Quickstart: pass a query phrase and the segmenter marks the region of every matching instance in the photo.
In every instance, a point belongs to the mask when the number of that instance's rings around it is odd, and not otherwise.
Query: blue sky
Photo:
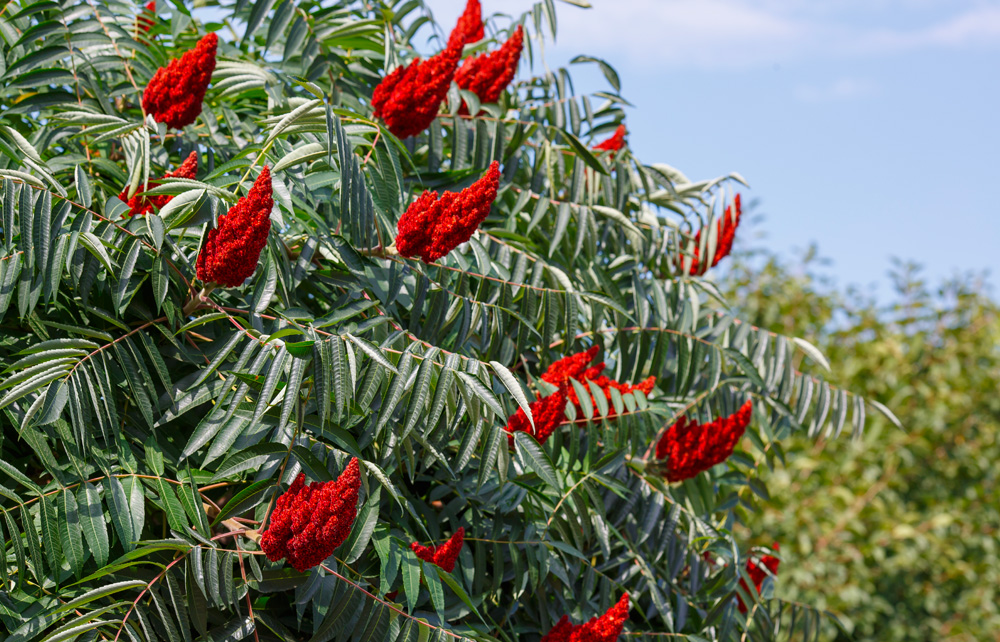
[[[595,7],[586,11],[557,1],[559,24],[558,42],[546,45],[546,62],[556,68],[581,52],[605,58],[620,71],[623,95],[635,105],[627,116],[631,148],[646,162],[667,162],[696,180],[738,171],[752,185],[747,196],[760,199],[764,219],[746,233],[766,235],[754,241],[788,255],[817,241],[822,255],[834,260],[830,271],[840,284],[880,284],[876,292],[885,295],[891,256],[924,263],[931,279],[990,269],[993,283],[1000,272],[1000,218],[994,194],[1000,182],[1000,16],[999,0],[590,0]],[[427,0],[437,20],[449,30],[466,0]],[[482,0],[485,15],[501,11],[516,15],[533,4],[527,0]],[[578,90],[604,88],[602,76],[573,65]]]

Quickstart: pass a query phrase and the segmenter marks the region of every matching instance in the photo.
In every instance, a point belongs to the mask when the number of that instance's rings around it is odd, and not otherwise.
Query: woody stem
[[[205,301],[208,296],[218,285],[211,283],[206,285],[199,293],[191,298],[183,308],[182,315],[186,317],[193,313],[198,306]]]

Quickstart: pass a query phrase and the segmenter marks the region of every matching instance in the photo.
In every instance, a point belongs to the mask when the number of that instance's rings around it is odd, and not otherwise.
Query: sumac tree
[[[612,640],[623,635],[727,640],[809,636],[819,630],[820,612],[771,597],[779,547],[735,539],[731,527],[767,499],[765,480],[789,434],[861,433],[868,403],[795,368],[794,352],[826,362],[812,345],[753,327],[705,302],[720,296],[709,273],[731,247],[739,216],[738,175],[694,183],[669,165],[641,163],[630,151],[616,72],[604,61],[582,56],[573,63],[598,65],[608,80],[606,91],[576,96],[567,69],[536,73],[541,42],[556,32],[555,6],[548,0],[517,19],[483,20],[475,0],[452,32],[436,27],[420,0],[326,3],[305,0],[207,1],[195,16],[179,1],[137,7],[114,0],[13,1],[0,10],[0,190],[2,194],[0,448],[0,635],[5,640],[540,640]]]

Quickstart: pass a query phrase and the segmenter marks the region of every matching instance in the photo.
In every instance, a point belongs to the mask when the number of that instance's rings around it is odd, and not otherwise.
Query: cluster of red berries
[[[436,117],[453,80],[462,88],[474,92],[483,103],[495,102],[514,76],[523,46],[523,30],[520,26],[499,50],[469,59],[458,69],[464,46],[483,39],[484,31],[479,0],[468,0],[466,8],[450,35],[446,49],[425,61],[418,58],[405,67],[399,67],[386,76],[374,90],[372,100],[374,115],[383,120],[390,131],[399,138],[414,136],[427,129]]]
[[[596,345],[585,351],[564,357],[552,363],[541,376],[542,380],[557,387],[557,391],[543,398],[539,395],[530,406],[535,426],[533,431],[525,413],[521,409],[509,417],[506,429],[510,434],[508,438],[512,444],[514,432],[525,432],[533,435],[539,443],[544,443],[565,418],[565,407],[569,402],[575,405],[578,417],[584,413],[575,389],[569,382],[571,378],[583,383],[591,396],[591,404],[597,405],[588,383],[592,382],[604,393],[606,400],[611,401],[611,389],[615,389],[624,395],[638,390],[648,395],[655,384],[655,377],[650,377],[635,385],[615,381],[602,374],[605,368],[605,362],[590,365],[600,348]],[[612,404],[606,418],[612,418],[617,415]]]
[[[777,557],[770,555],[762,555],[757,562],[752,558],[748,559],[746,567],[746,571],[753,583],[757,594],[760,593],[764,580],[769,576],[776,576],[778,571],[780,561]],[[738,606],[741,612],[745,614],[748,608],[738,594]],[[740,585],[744,592],[750,594],[749,588],[745,580],[741,578]],[[775,543],[772,547],[774,551],[780,550],[779,544]]]
[[[226,214],[219,217],[217,227],[208,231],[197,260],[197,277],[205,283],[215,283],[225,287],[238,287],[254,273],[261,252],[266,244],[271,225],[270,216],[273,204],[271,177],[269,168],[265,166],[246,196],[240,199]]]
[[[466,59],[455,75],[456,84],[461,88],[473,92],[482,103],[496,103],[515,76],[523,47],[523,28],[519,25],[512,36],[497,50]],[[460,113],[467,114],[469,109],[464,102]]]
[[[741,200],[740,195],[736,194],[732,205],[726,207],[723,217],[718,223],[718,229],[716,251],[710,266],[700,260],[702,230],[699,230],[694,239],[694,255],[688,273],[692,275],[700,275],[705,273],[709,267],[714,267],[731,252],[736,232],[741,216]],[[685,257],[678,257],[678,262],[682,269]]]
[[[736,445],[742,437],[752,417],[752,404],[749,399],[733,415],[717,418],[711,422],[700,424],[683,416],[665,432],[656,445],[656,459],[666,460],[665,476],[671,483],[691,478],[726,460],[732,453]]]
[[[452,572],[464,542],[464,527],[460,527],[445,543],[435,546],[426,547],[416,542],[411,543],[411,549],[419,559],[435,564],[447,572]]]
[[[457,193],[447,191],[439,197],[437,191],[424,191],[418,199],[414,201],[400,219],[397,226],[396,249],[403,257],[420,257],[425,263],[430,263],[446,255],[460,244],[469,240],[474,232],[487,216],[496,197],[500,179],[499,164],[495,160],[482,178]]]
[[[184,53],[180,59],[172,59],[167,67],[162,67],[158,69],[143,92],[142,105],[145,112],[152,115],[156,121],[164,123],[170,127],[179,129],[194,122],[201,112],[203,99],[215,68],[218,39],[215,33],[210,33],[199,40],[195,48]]]
[[[263,533],[260,544],[262,549],[271,561],[287,558],[292,567],[303,572],[321,563],[328,557],[347,539],[356,516],[360,482],[360,471],[358,461],[354,457],[336,481],[318,482],[304,485],[305,474],[300,474],[290,488],[279,498],[271,515],[268,529]]]
[[[627,131],[624,124],[619,124],[612,136],[594,146],[593,149],[600,151],[610,151],[613,159],[615,153],[623,148],[625,144],[625,138]]]
[[[575,625],[570,623],[568,616],[564,615],[552,629],[542,638],[541,642],[615,642],[621,634],[629,612],[629,596],[626,592],[615,605],[602,615],[594,618],[583,624]]]
[[[155,195],[147,196],[136,193],[131,198],[127,198],[127,190],[120,192],[118,198],[127,204],[129,208],[128,216],[144,215],[151,211],[154,206],[158,209],[163,208],[174,196],[170,195]],[[194,150],[189,155],[175,171],[166,173],[162,178],[176,178],[195,179],[198,167],[198,153]],[[158,181],[149,181],[149,188],[159,185]]]

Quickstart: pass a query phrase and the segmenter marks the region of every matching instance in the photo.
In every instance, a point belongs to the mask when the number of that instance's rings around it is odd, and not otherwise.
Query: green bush
[[[415,34],[436,33],[422,48],[441,51],[447,33],[431,24],[420,1],[321,3],[304,0],[209,3],[202,23],[177,1],[153,15],[115,1],[8,2],[0,13],[3,82],[0,127],[3,253],[0,264],[2,442],[0,449],[0,637],[6,642],[37,640],[537,640],[565,616],[578,625],[629,596],[627,635],[728,640],[799,639],[816,635],[826,620],[820,610],[772,597],[774,579],[759,569],[753,547],[777,541],[767,532],[750,542],[732,531],[769,497],[765,482],[792,434],[861,433],[867,403],[795,369],[800,356],[825,361],[812,345],[757,329],[710,304],[720,293],[698,270],[728,252],[724,212],[739,177],[694,183],[667,165],[644,165],[627,150],[593,150],[624,121],[617,75],[603,60],[577,59],[603,69],[609,87],[593,95],[575,96],[567,69],[530,74],[557,22],[550,0],[515,21],[493,19],[486,40],[466,46],[465,57],[496,49],[518,23],[526,29],[525,49],[517,80],[490,105],[446,82],[447,99],[426,130],[400,141],[372,114],[373,92],[387,73],[415,56]],[[484,176],[494,160],[503,168],[495,201],[469,241],[431,264],[401,256],[394,240],[399,220],[423,189],[459,191]],[[653,445],[684,414],[703,422],[731,415],[749,399],[754,411],[742,448],[725,462],[680,483],[667,484]],[[337,504],[328,531],[312,538],[295,565],[260,550],[283,527],[298,535],[326,513],[316,499],[289,510],[299,476],[320,486],[347,471],[342,483],[314,491]],[[506,432],[507,419],[539,394],[576,396],[556,417],[552,437]],[[613,383],[592,372],[555,388],[539,378],[553,362],[595,346]],[[207,73],[209,38],[183,73],[156,72],[212,32],[219,32],[218,57],[203,104],[195,75]],[[467,535],[452,572],[418,558],[410,544],[441,544],[462,527]],[[308,558],[341,541],[322,564]],[[470,217],[471,200],[449,212]]]
[[[847,631],[841,638],[861,640],[988,640],[1000,629],[1000,550],[997,545],[1000,488],[995,463],[1000,457],[1000,401],[995,392],[1000,376],[1000,310],[981,279],[962,277],[931,286],[912,265],[898,264],[893,277],[895,303],[883,306],[858,292],[842,292],[824,281],[813,252],[800,266],[770,257],[742,262],[723,285],[743,317],[771,330],[800,333],[816,343],[834,362],[832,381],[889,403],[906,427],[905,433],[877,421],[858,443],[798,440],[787,467],[771,476],[772,503],[752,529],[787,542],[779,596],[823,606],[839,613]]]

